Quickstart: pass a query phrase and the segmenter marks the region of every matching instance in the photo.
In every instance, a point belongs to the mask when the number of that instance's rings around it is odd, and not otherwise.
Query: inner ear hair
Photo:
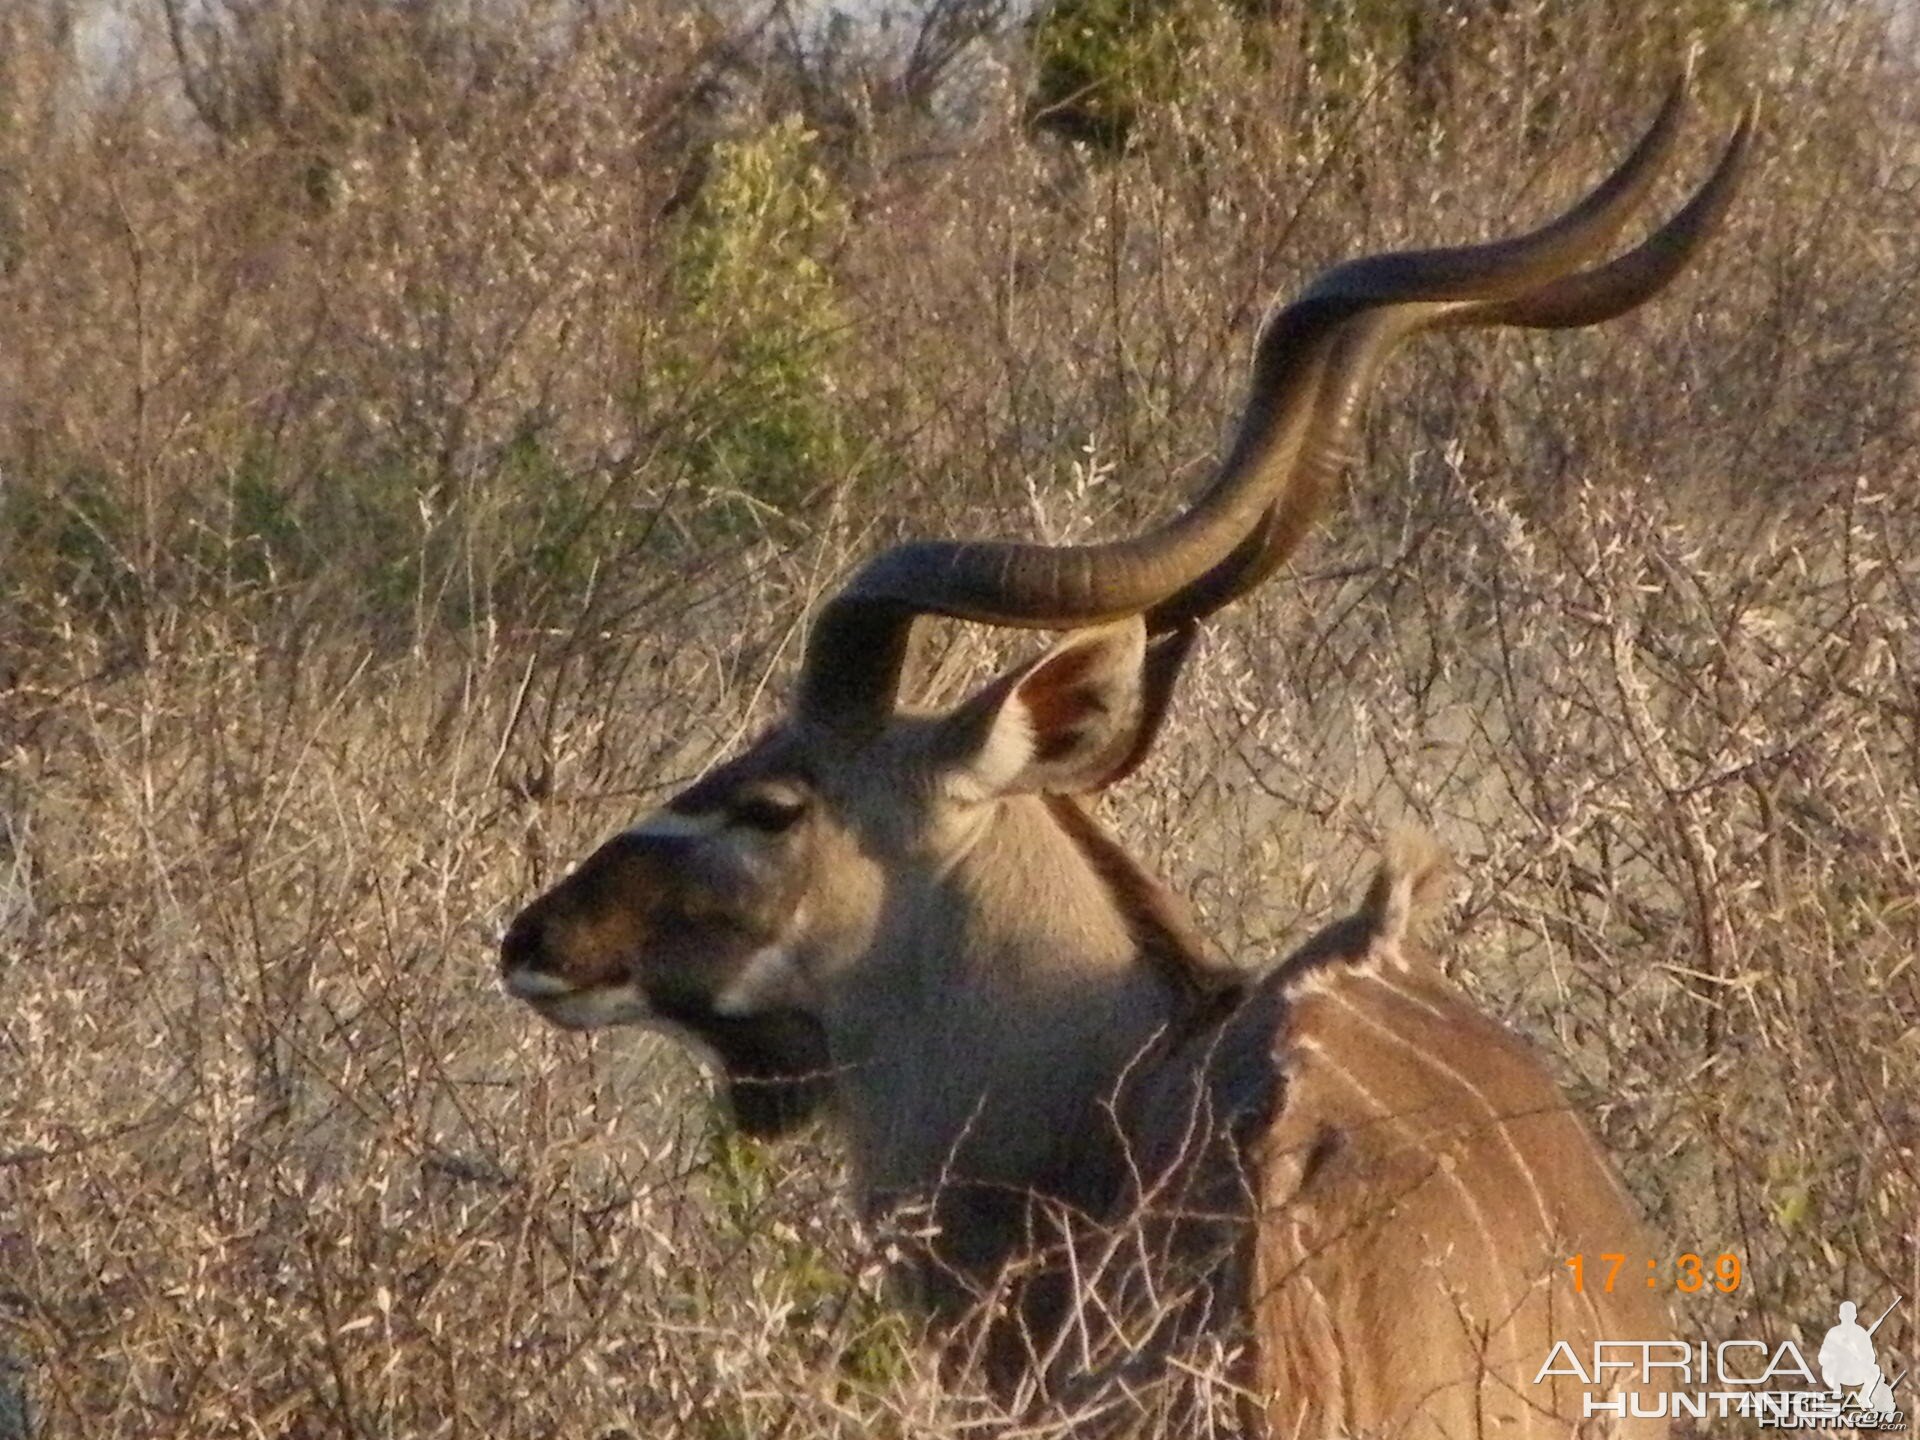
[[[1141,685],[1145,626],[1135,618],[1070,633],[1039,659],[996,678],[943,722],[941,745],[947,785],[957,797],[981,799],[1015,793],[1074,794],[1098,787],[1132,752],[1143,715]]]
[[[1137,619],[1070,634],[1018,677],[999,729],[1010,731],[1017,716],[1024,720],[1026,759],[1020,779],[1021,789],[1074,794],[1095,788],[1131,754],[1142,716],[1141,673],[1145,632]]]

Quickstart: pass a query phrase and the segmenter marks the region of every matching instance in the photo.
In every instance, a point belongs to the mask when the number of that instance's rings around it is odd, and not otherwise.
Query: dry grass
[[[213,139],[183,112],[157,25],[121,84],[93,87],[30,9],[0,17],[0,982],[0,1352],[17,1358],[48,1436],[952,1436],[991,1420],[929,1375],[840,1205],[830,1143],[759,1153],[720,1132],[689,1061],[652,1038],[550,1035],[492,988],[495,926],[595,840],[727,750],[778,702],[805,602],[892,529],[1114,534],[1197,480],[1231,409],[1249,331],[1270,294],[1359,249],[1506,230],[1595,174],[1653,101],[1663,31],[1628,5],[1604,41],[1571,38],[1528,9],[1460,28],[1461,80],[1438,124],[1392,67],[1357,53],[1323,75],[1276,38],[1259,57],[1201,15],[1187,96],[1153,111],[1135,153],[1108,164],[1021,138],[1012,51],[974,51],[962,103],[936,118],[869,94],[811,142],[780,122],[794,86],[744,70],[715,26],[621,6],[566,41],[537,4],[452,59],[385,34],[390,73],[358,110],[311,55],[281,59],[276,119]],[[1748,1281],[1732,1299],[1680,1298],[1683,1324],[1708,1336],[1808,1334],[1839,1298],[1911,1297],[1889,1324],[1893,1354],[1913,1354],[1920,1262],[1920,320],[1910,248],[1920,220],[1913,58],[1855,13],[1793,9],[1720,38],[1776,119],[1731,232],[1670,299],[1596,334],[1431,342],[1389,373],[1353,488],[1303,565],[1215,629],[1158,759],[1106,811],[1239,954],[1272,955],[1344,901],[1387,826],[1414,817],[1453,847],[1466,880],[1442,947],[1491,1009],[1543,1039],[1675,1251],[1740,1252]],[[1709,67],[1708,114],[1731,113],[1731,71]]]

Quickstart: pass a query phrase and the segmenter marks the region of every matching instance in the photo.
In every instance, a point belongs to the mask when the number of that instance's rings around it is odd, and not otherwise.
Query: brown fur
[[[1357,911],[1321,931],[1249,991],[1230,1015],[1156,1056],[1133,1089],[1124,1124],[1137,1178],[1113,1221],[1150,1235],[1163,1305],[1174,1275],[1187,1278],[1182,1304],[1167,1312],[1153,1344],[1169,1350],[1210,1331],[1241,1338],[1248,1435],[1566,1436],[1581,1416],[1580,1390],[1564,1379],[1531,1384],[1556,1341],[1669,1338],[1663,1303],[1636,1285],[1605,1295],[1575,1296],[1563,1262],[1576,1251],[1650,1254],[1633,1206],[1532,1048],[1482,1013],[1424,957],[1408,955],[1409,931],[1443,887],[1445,860],[1428,840],[1396,840]],[[1635,1421],[1620,1434],[1664,1435],[1664,1421]]]
[[[864,1209],[915,1211],[897,1271],[959,1355],[973,1356],[1005,1397],[1125,1406],[1212,1344],[1235,1345],[1248,1431],[1265,1436],[1563,1434],[1580,1420],[1572,1394],[1530,1382],[1555,1338],[1659,1339],[1661,1318],[1634,1296],[1567,1302],[1558,1260],[1587,1246],[1640,1252],[1632,1208],[1538,1059],[1452,987],[1414,945],[1417,916],[1437,898],[1443,870],[1431,845],[1397,842],[1359,908],[1254,985],[1216,963],[1181,908],[1071,802],[1132,769],[1157,730],[1199,621],[1266,580],[1304,534],[1382,362],[1422,329],[1595,324],[1647,300],[1678,273],[1725,213],[1753,133],[1750,112],[1693,200],[1626,256],[1597,264],[1657,178],[1685,105],[1684,80],[1631,154],[1585,199],[1544,228],[1487,246],[1364,257],[1326,271],[1262,327],[1245,414],[1216,476],[1182,515],[1130,539],[1084,546],[942,540],[909,542],[872,557],[816,615],[790,717],[528,909],[502,944],[506,985],[562,1025],[749,1019],[792,1010],[819,1022]],[[941,716],[899,712],[899,682],[920,616],[1065,629],[1056,645]],[[633,865],[639,884],[599,885]]]
[[[1094,870],[1114,905],[1132,929],[1143,957],[1160,969],[1177,989],[1201,998],[1235,994],[1244,986],[1246,974],[1230,962],[1197,926],[1186,903],[1137,863],[1092,820],[1078,799],[1068,796],[1047,796],[1045,802],[1055,820]]]
[[[1564,1380],[1530,1383],[1556,1341],[1668,1338],[1671,1324],[1660,1302],[1636,1285],[1605,1295],[1575,1295],[1564,1262],[1577,1251],[1651,1254],[1633,1207],[1537,1053],[1483,1013],[1425,957],[1409,953],[1409,928],[1438,892],[1445,871],[1432,845],[1402,840],[1382,866],[1358,913],[1318,936],[1275,975],[1287,1009],[1277,1039],[1287,1104],[1258,1147],[1263,1183],[1252,1270],[1264,1419],[1273,1434],[1564,1435],[1580,1412],[1579,1391]],[[1665,1422],[1630,1423],[1625,1433],[1665,1433]]]
[[[1061,700],[1050,688],[1112,682],[1111,654],[1053,664],[1036,690],[1065,744],[1047,753],[1029,712],[996,729],[1014,688],[1001,682],[957,718],[911,721],[844,773],[812,781],[776,737],[701,783],[659,824],[613,841],[515,923],[508,963],[589,979],[624,964],[652,1010],[718,1050],[742,1121],[780,1131],[829,1100],[845,1126],[866,1215],[893,1232],[896,1282],[937,1329],[951,1364],[978,1370],[1002,1397],[1055,1413],[1089,1407],[1104,1418],[1077,1433],[1105,1435],[1152,1423],[1192,1430],[1206,1390],[1181,1379],[1203,1363],[1243,1385],[1249,1434],[1565,1435],[1580,1417],[1577,1393],[1531,1382],[1556,1340],[1665,1338],[1665,1318],[1638,1292],[1574,1302],[1561,1263],[1577,1250],[1645,1253],[1632,1207],[1538,1058],[1446,981],[1416,938],[1444,891],[1445,861],[1429,840],[1397,837],[1358,906],[1257,980],[1220,959],[1174,896],[1123,853],[1075,801],[1046,793],[952,800],[913,778],[923,749],[951,768],[975,746],[1005,775],[1026,735],[1034,764],[1106,766],[1115,738],[1091,719],[1119,707]],[[802,967],[815,997],[787,1011],[724,1016],[712,1006],[761,946],[824,944],[845,959]],[[757,826],[742,799],[775,783],[804,795],[804,814],[789,826]],[[925,797],[912,828],[902,793]]]
[[[805,903],[858,910],[859,831],[709,832],[696,840],[619,838],[529,911],[523,922],[579,976],[599,975],[625,946],[655,1009],[719,1052],[742,1123],[774,1134],[830,1100],[847,1125],[867,1215],[885,1228],[898,1215],[896,1281],[939,1331],[951,1363],[980,1370],[1001,1396],[1103,1415],[1084,1435],[1195,1420],[1206,1389],[1179,1380],[1207,1356],[1244,1388],[1247,1434],[1565,1435],[1580,1417],[1580,1396],[1563,1382],[1531,1384],[1556,1340],[1665,1338],[1666,1318],[1641,1292],[1575,1299],[1562,1266],[1577,1251],[1646,1254],[1633,1208],[1537,1056],[1445,980],[1416,937],[1445,892],[1445,856],[1422,836],[1396,836],[1355,912],[1325,927],[1258,981],[1217,956],[1177,898],[1127,856],[1073,799],[1043,795],[1000,803],[956,867],[882,882],[879,930],[825,1014],[720,1016],[705,1001],[726,973],[724,934],[780,932],[773,890],[730,912],[725,882],[755,856],[799,855],[842,882]],[[749,756],[734,778],[716,773],[682,815],[719,814],[774,773],[766,756]]]

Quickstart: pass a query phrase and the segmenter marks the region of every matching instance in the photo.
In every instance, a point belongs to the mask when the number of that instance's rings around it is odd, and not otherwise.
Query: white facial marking
[[[726,817],[723,812],[715,811],[689,815],[669,810],[660,810],[644,818],[625,832],[629,838],[661,838],[703,836],[715,833],[724,825]]]
[[[575,988],[572,983],[558,976],[525,968],[517,968],[506,975],[503,981],[503,988],[511,995],[524,1001],[566,994]]]
[[[785,944],[775,943],[755,951],[744,960],[736,973],[713,998],[712,1007],[719,1014],[738,1017],[794,1000],[802,979],[801,971],[791,950]]]

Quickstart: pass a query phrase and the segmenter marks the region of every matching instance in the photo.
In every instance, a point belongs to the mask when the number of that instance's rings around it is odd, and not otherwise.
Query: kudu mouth
[[[609,947],[593,930],[553,920],[553,890],[520,913],[508,928],[500,946],[500,979],[507,993],[545,1013],[576,997],[628,983],[631,967],[630,957],[617,954],[629,946]],[[591,939],[596,952],[591,970],[581,967],[582,938]],[[559,932],[570,932],[571,943],[555,943]]]
[[[506,931],[499,951],[502,988],[554,1023],[574,1030],[654,1019],[654,1007],[642,983],[645,959],[660,931],[660,914],[673,898],[675,859],[664,844],[628,833],[605,843],[569,875],[522,910]]]
[[[563,1029],[580,1031],[642,1022],[650,1018],[651,1007],[631,976],[632,963],[622,973],[581,981],[557,971],[544,941],[542,924],[529,908],[511,925],[501,944],[501,985],[508,995],[525,1003],[545,1019]]]
[[[578,1032],[617,1026],[665,1029],[706,1056],[718,1073],[733,1122],[750,1137],[771,1138],[791,1132],[820,1112],[831,1098],[831,1065],[824,1030],[816,1018],[792,1008],[774,1008],[750,1014],[724,1013],[718,995],[678,979],[674,968],[648,962],[652,949],[676,940],[679,948],[699,948],[699,920],[685,914],[690,897],[674,880],[673,845],[650,845],[646,837],[627,835],[608,843],[575,872],[529,905],[509,926],[499,947],[501,988],[559,1028]],[[690,933],[674,934],[676,919]]]

